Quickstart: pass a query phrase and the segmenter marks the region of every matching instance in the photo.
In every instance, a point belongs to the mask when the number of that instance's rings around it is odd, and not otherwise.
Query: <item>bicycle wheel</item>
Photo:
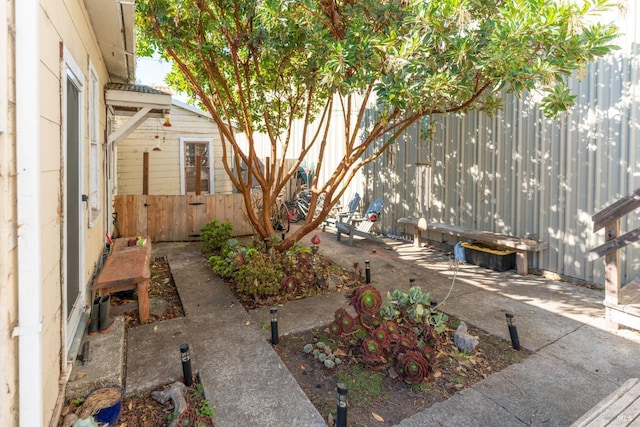
[[[289,219],[291,223],[295,223],[299,222],[302,218],[302,216],[300,210],[295,206],[288,206],[289,215]]]

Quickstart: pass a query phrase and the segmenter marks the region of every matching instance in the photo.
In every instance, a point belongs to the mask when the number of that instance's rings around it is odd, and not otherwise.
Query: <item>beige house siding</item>
[[[162,118],[149,118],[117,146],[117,163],[118,167],[117,186],[117,194],[143,194],[143,160],[144,152],[149,152],[149,195],[181,195],[180,138],[196,139],[213,139],[213,189],[215,194],[233,193],[233,186],[223,167],[221,141],[217,126],[204,112],[195,112],[193,108],[174,100],[170,118],[172,126],[164,127]],[[116,128],[128,118],[119,116]]]
[[[0,204],[0,354],[0,384],[3,397],[0,401],[0,424],[9,427],[17,426],[20,420],[19,359],[18,338],[11,338],[15,326],[19,325],[18,276],[19,263],[40,261],[41,277],[42,325],[41,335],[42,387],[42,425],[57,425],[59,411],[71,367],[66,343],[75,325],[67,328],[63,297],[66,287],[63,277],[63,254],[62,249],[64,200],[63,169],[65,150],[61,88],[64,81],[64,71],[61,44],[65,47],[84,75],[81,111],[82,123],[81,193],[85,194],[89,187],[89,62],[98,74],[100,99],[99,104],[99,192],[104,193],[103,144],[106,118],[103,87],[109,78],[84,2],[80,0],[43,0],[39,2],[39,103],[40,119],[39,123],[40,151],[32,153],[40,158],[40,230],[41,254],[34,253],[31,260],[19,260],[17,248],[20,243],[17,220],[18,200],[16,190],[16,127],[15,44],[15,10],[20,0],[9,0],[0,11],[0,48],[8,53],[0,71],[0,99],[4,100],[0,106],[0,189],[2,196]],[[83,203],[82,234],[82,269],[80,276],[83,298],[80,302],[82,312],[88,307],[90,281],[102,253],[106,221],[104,205],[90,228],[89,221],[88,203]],[[84,331],[84,323],[77,327]]]
[[[0,10],[0,51],[6,52],[7,60],[0,63],[0,101],[0,128],[0,193],[2,198],[0,205],[0,395],[0,423],[7,426],[12,426],[18,404],[16,389],[18,381],[17,374],[17,340],[11,338],[12,327],[16,324],[18,315],[17,300],[17,289],[16,204],[16,196],[15,131],[15,111],[14,68],[15,49],[12,36],[9,32],[8,23],[13,21],[10,8],[5,4]]]

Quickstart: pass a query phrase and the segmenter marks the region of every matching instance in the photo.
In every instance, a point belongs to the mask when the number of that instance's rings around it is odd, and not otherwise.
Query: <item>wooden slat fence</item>
[[[179,241],[200,240],[200,228],[213,219],[232,222],[234,236],[249,235],[253,233],[253,228],[247,219],[245,207],[241,194],[224,194],[220,195],[120,195],[114,196],[114,206],[117,217],[118,227],[121,236],[149,235],[154,242],[167,241]]]

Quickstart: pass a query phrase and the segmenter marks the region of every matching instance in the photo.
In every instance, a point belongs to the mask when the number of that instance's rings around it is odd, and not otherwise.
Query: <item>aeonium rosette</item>
[[[382,298],[380,292],[374,287],[370,285],[365,285],[354,290],[349,303],[355,310],[358,315],[365,316],[373,316],[380,312],[382,302]]]
[[[367,338],[362,341],[361,348],[361,352],[363,361],[368,364],[376,364],[381,363],[385,361],[383,353],[383,349],[380,343],[373,339]]]
[[[407,351],[409,352],[399,354],[397,366],[399,372],[404,381],[409,384],[418,384],[424,382],[427,378],[429,374],[428,363],[424,356],[419,351]]]

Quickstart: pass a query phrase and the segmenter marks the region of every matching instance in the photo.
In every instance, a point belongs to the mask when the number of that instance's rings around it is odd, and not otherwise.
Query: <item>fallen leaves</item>
[[[371,412],[372,416],[375,420],[380,422],[384,422],[384,418],[374,412]]]

